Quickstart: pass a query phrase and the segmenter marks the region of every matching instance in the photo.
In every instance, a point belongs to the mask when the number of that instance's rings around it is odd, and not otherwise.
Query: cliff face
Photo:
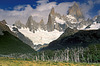
[[[39,23],[39,28],[46,31],[46,28],[47,30],[45,23],[44,25],[44,20],[42,18],[41,21]]]
[[[34,21],[32,16],[31,15],[28,19],[27,24],[26,22],[26,27],[28,27],[31,32],[32,30],[34,34],[35,32],[38,28],[39,24],[38,23]]]
[[[84,18],[83,13],[82,15],[81,9],[80,9],[78,4],[76,3],[75,2],[73,6],[69,8],[68,13],[68,15],[71,15],[77,18],[78,22],[79,21]]]

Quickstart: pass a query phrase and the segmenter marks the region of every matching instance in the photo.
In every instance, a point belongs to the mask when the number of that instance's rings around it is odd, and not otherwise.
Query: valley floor
[[[28,61],[19,59],[15,60],[16,59],[10,58],[0,57],[0,66],[100,66],[100,63],[70,63],[62,62],[58,62],[44,61]]]

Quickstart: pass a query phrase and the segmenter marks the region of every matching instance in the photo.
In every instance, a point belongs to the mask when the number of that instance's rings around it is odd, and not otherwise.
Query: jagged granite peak
[[[54,18],[49,14],[47,25],[47,31],[49,32],[54,31],[54,24],[55,18]]]
[[[61,31],[61,27],[60,26],[56,21],[55,19],[57,18],[61,19],[62,17],[60,14],[55,12],[54,8],[52,8],[48,18],[47,27],[47,31],[50,31],[48,32],[53,31],[55,30],[53,29],[59,30],[57,31]]]
[[[1,23],[6,25],[7,24],[6,20],[2,20],[1,22],[0,20]]]
[[[18,28],[23,28],[27,27],[23,24],[22,24],[20,20],[19,20],[15,22],[14,26],[16,26]]]
[[[55,11],[54,6],[51,10],[50,14],[54,15],[55,13]]]
[[[46,30],[46,25],[44,24],[44,20],[42,18],[39,24],[39,28],[43,30]]]
[[[34,34],[35,32],[38,28],[39,24],[34,20],[33,19],[32,15],[31,17],[30,15],[26,24],[26,28],[27,26],[31,32],[32,30]]]
[[[31,17],[30,15],[26,24],[26,27],[31,28],[31,26],[30,26],[33,21],[32,15]]]
[[[82,13],[80,7],[79,9],[79,5],[75,2],[73,6],[70,7],[68,11],[68,15],[71,15],[77,18],[78,22],[81,18],[82,20],[84,17]]]
[[[3,31],[7,31],[11,34],[15,36],[16,36],[10,29],[6,24],[8,23],[4,20],[2,21],[0,21],[0,34],[3,35]]]

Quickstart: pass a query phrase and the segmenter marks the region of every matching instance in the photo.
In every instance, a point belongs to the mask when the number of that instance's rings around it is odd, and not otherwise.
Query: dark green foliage
[[[24,43],[16,37],[12,35],[8,32],[6,32],[8,31],[4,32],[4,35],[0,35],[0,54],[5,54],[18,53],[31,53],[35,52],[31,47]]]

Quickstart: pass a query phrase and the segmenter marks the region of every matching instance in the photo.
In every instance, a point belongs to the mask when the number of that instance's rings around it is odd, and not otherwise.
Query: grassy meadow
[[[28,61],[19,59],[15,60],[16,59],[10,58],[0,57],[0,66],[100,66],[100,63],[71,63],[67,62],[69,63],[65,62],[59,62],[45,61]]]

